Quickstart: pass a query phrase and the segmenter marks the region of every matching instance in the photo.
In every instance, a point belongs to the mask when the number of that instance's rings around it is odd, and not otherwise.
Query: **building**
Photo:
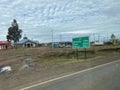
[[[18,47],[28,48],[33,47],[37,47],[39,43],[36,41],[31,40],[26,37],[23,37],[23,39],[16,43],[14,44]]]
[[[72,46],[72,42],[68,42],[70,41],[66,42],[59,42],[58,46],[60,47],[58,48],[71,48]]]
[[[0,50],[7,49],[11,49],[12,47],[12,46],[11,42],[7,41],[0,41]]]

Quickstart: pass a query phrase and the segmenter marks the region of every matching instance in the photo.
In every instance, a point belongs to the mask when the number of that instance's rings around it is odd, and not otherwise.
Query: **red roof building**
[[[0,50],[10,48],[12,48],[12,46],[11,42],[5,41],[0,41]]]

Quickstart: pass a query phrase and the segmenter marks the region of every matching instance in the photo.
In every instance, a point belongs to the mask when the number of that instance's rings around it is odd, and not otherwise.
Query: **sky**
[[[22,37],[26,36],[30,39],[39,41],[40,42],[44,42],[59,41],[67,41],[72,40],[73,37],[83,36],[86,35],[90,35],[91,37],[96,36],[95,38],[97,38],[97,36],[101,36],[105,39],[107,34],[108,35],[114,33],[118,36],[120,37],[120,33],[119,35],[120,29],[120,0],[0,0],[0,40],[6,40],[6,36],[8,31],[8,29],[11,25],[11,22],[15,19],[17,20],[19,27],[19,28],[23,30]]]

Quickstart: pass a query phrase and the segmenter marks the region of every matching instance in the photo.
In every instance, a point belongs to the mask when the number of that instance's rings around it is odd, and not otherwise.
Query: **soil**
[[[30,85],[35,83],[44,81],[57,77],[68,74],[74,72],[82,70],[99,65],[113,61],[118,60],[120,59],[120,54],[118,53],[116,54],[113,55],[115,56],[109,55],[108,57],[104,57],[93,60],[85,60],[81,62],[75,62],[67,64],[53,64],[48,62],[34,63],[29,63],[30,60],[37,57],[33,57],[32,58],[30,54],[29,56],[31,57],[26,56],[27,57],[23,56],[21,58],[20,54],[16,56],[10,56],[8,57],[0,56],[0,62],[1,60],[0,67],[7,65],[8,65],[12,66],[13,70],[12,72],[2,73],[0,75],[0,90],[19,90],[19,89]],[[29,68],[28,66],[29,64]],[[21,67],[22,66],[24,67]],[[25,67],[26,66],[28,67]]]

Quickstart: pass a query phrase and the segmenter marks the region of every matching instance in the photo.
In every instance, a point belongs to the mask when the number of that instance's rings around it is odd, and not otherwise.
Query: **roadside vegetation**
[[[85,57],[85,53],[84,49],[77,49],[79,50],[68,48],[59,48],[53,49],[49,47],[30,48],[24,48],[18,49],[6,50],[0,51],[0,63],[1,61],[0,65],[8,65],[12,63],[15,63],[11,65],[19,64],[16,66],[20,66],[21,63],[25,61],[23,60],[30,59],[30,61],[28,60],[27,62],[30,64],[38,64],[45,63],[53,65],[58,65],[74,63],[79,62],[87,61],[92,60],[96,60],[102,58],[106,58],[110,56],[114,56],[120,54],[120,46],[116,46],[110,45],[112,46],[92,46],[91,48],[86,50],[86,59]]]
[[[49,47],[30,48],[13,49],[3,50],[0,51],[0,68],[4,67],[5,66],[10,66],[12,70],[12,72],[8,73],[0,73],[0,88],[2,88],[2,90],[19,90],[20,86],[24,86],[27,83],[35,82],[39,80],[43,81],[52,78],[69,73],[78,71],[96,66],[102,64],[117,60],[119,60],[120,58],[120,46],[97,46],[93,47],[89,48],[91,49],[87,49],[87,53],[86,58],[87,56],[86,60],[84,56],[85,54],[84,49],[79,49],[79,50],[68,48],[59,48],[53,49]],[[77,57],[77,53],[75,52],[78,52],[78,60]],[[12,89],[16,87],[19,87],[16,89]]]

